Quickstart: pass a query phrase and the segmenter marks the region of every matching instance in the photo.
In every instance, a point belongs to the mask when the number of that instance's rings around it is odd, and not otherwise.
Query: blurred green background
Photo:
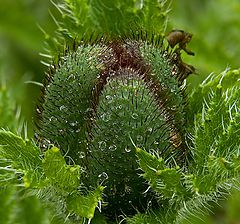
[[[44,51],[45,46],[44,41],[44,35],[39,26],[46,30],[49,34],[53,34],[56,27],[53,20],[50,15],[49,10],[57,17],[59,15],[50,0],[0,0],[0,119],[0,126],[13,131],[16,126],[16,119],[11,117],[12,111],[18,117],[20,109],[24,121],[27,123],[29,137],[33,136],[33,127],[32,122],[34,115],[35,106],[38,101],[40,90],[40,86],[26,82],[30,81],[42,82],[45,73],[48,68],[39,62],[44,59],[38,54]],[[195,86],[209,74],[213,72],[218,73],[224,70],[228,67],[233,68],[240,68],[240,0],[175,0],[172,4],[172,9],[170,13],[168,31],[172,29],[182,29],[194,34],[193,39],[188,47],[196,53],[194,57],[183,55],[185,61],[190,64],[194,65],[197,69],[198,75],[192,75],[189,79],[190,88]],[[214,221],[210,218],[209,223],[230,223],[235,224],[240,223],[240,196],[236,194],[225,206],[224,210],[219,211]],[[3,102],[5,98],[4,93],[8,98],[8,102]],[[208,223],[205,219],[204,223]]]
[[[21,107],[22,115],[28,124],[29,134],[32,134],[32,119],[36,102],[39,95],[39,86],[31,84],[27,84],[26,82],[32,80],[39,82],[44,78],[44,73],[47,67],[40,63],[41,57],[39,53],[44,51],[44,36],[39,27],[40,26],[44,27],[50,32],[54,30],[54,25],[49,13],[49,10],[54,10],[53,4],[48,0],[1,0],[0,3],[0,83],[1,83],[0,87],[3,89],[7,88],[9,96],[13,101],[16,100],[16,104]],[[0,101],[0,116],[4,117],[8,111]],[[9,127],[10,129],[15,125],[10,122]],[[2,126],[6,127],[8,118]],[[8,106],[11,108],[14,106],[10,105]]]

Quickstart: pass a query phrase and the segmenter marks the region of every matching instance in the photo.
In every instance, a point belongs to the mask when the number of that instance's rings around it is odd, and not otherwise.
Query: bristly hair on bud
[[[183,81],[191,73],[181,68],[185,66],[181,58],[181,49],[169,49],[161,36],[153,36],[149,38],[147,32],[143,31],[135,35],[116,38],[103,37],[87,41],[83,39],[79,42],[74,41],[71,48],[67,48],[56,64],[50,67],[47,81],[43,90],[42,100],[38,110],[38,137],[41,147],[47,143],[56,145],[70,158],[69,163],[75,163],[81,165],[87,171],[83,181],[86,187],[90,188],[100,183],[106,186],[104,200],[109,204],[102,210],[110,219],[122,214],[132,215],[139,211],[143,211],[148,207],[148,203],[151,197],[152,207],[159,207],[157,200],[152,191],[143,194],[147,186],[138,169],[136,158],[131,141],[135,142],[137,146],[142,148],[168,161],[170,166],[174,166],[178,163],[183,165],[187,162],[188,152],[185,142],[186,131],[184,127],[185,121],[185,108],[186,100],[182,86]],[[106,180],[102,180],[102,176],[107,176]],[[131,205],[129,209],[129,201],[131,201]]]

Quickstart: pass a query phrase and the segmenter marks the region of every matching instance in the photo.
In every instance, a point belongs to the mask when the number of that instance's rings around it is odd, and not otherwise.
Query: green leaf
[[[0,130],[0,156],[11,161],[12,165],[12,167],[24,173],[24,183],[26,187],[29,187],[30,185],[34,185],[39,183],[39,181],[42,177],[43,170],[42,169],[42,164],[40,156],[40,150],[29,140],[23,140],[23,139],[8,131]]]
[[[45,175],[48,181],[54,186],[67,191],[70,192],[77,189],[77,188],[80,184],[80,166],[74,165],[73,166],[67,165],[59,149],[55,147],[52,147],[52,148],[46,151],[45,156],[42,162],[43,167]]]
[[[217,76],[209,82],[206,82],[205,87],[211,86],[211,94],[208,94],[205,98],[205,102],[202,109],[201,114],[199,112],[196,116],[195,123],[195,137],[194,141],[195,149],[195,154],[194,158],[199,170],[203,170],[205,166],[204,165],[207,161],[209,156],[225,157],[228,160],[234,154],[238,153],[239,143],[240,145],[240,139],[235,137],[240,135],[240,117],[239,112],[240,104],[239,100],[240,96],[240,89],[237,81],[233,87],[228,87],[227,82],[223,86],[224,80],[227,75],[221,74],[221,79]],[[234,73],[229,72],[230,75]]]
[[[139,164],[141,168],[144,172],[143,176],[149,183],[154,190],[159,193],[162,197],[170,199],[176,196],[182,197],[184,194],[187,195],[182,182],[182,175],[183,175],[180,169],[178,166],[174,168],[168,168],[162,158],[158,159],[154,156],[144,150],[137,148],[136,150],[139,161]]]
[[[104,188],[103,186],[99,186],[92,192],[91,192],[87,195],[81,195],[77,193],[74,193],[70,195],[69,196],[67,199],[67,206],[70,213],[73,213],[85,218],[92,219],[94,216],[95,210],[98,205],[98,204],[102,199],[102,193]]]
[[[61,21],[55,20],[57,27],[57,38],[49,38],[49,34],[45,34],[48,44],[54,55],[59,54],[59,47],[62,48],[63,43],[67,43],[71,46],[75,37],[79,40],[83,39],[91,42],[98,37],[101,36],[107,37],[111,39],[115,39],[121,37],[134,35],[136,38],[141,36],[151,41],[159,41],[159,37],[163,37],[165,32],[168,11],[171,1],[160,0],[162,1],[154,0],[130,0],[126,1],[118,0],[114,1],[108,0],[104,0],[100,1],[96,0],[89,1],[85,0],[82,1],[78,0],[65,0],[64,4],[55,4],[62,17]]]
[[[231,89],[232,87],[236,88],[235,87],[239,88],[240,86],[240,81],[239,83],[240,75],[240,69],[230,70],[228,69],[217,75],[213,73],[208,76],[189,96],[189,109],[188,114],[189,120],[193,120],[194,116],[196,114],[201,112],[203,104],[209,99],[209,94],[212,92],[217,92],[215,91],[220,90],[223,92],[227,91],[227,89]]]

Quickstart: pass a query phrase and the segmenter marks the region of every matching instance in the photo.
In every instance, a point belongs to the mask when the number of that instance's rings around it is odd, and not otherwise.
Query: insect
[[[187,78],[190,74],[196,74],[196,69],[194,68],[195,67],[184,62],[183,61],[181,57],[181,50],[183,50],[189,55],[190,55],[194,56],[194,52],[193,52],[186,47],[188,42],[190,42],[192,38],[192,34],[184,31],[182,30],[172,30],[166,37],[166,38],[170,47],[173,48],[177,45],[178,45],[178,48],[175,49],[174,52],[175,57],[173,57],[173,62],[177,65],[179,74],[178,77],[179,80],[182,81]]]
[[[178,53],[180,50],[184,50],[187,54],[192,55],[194,55],[194,52],[186,48],[187,42],[188,44],[191,40],[193,35],[190,33],[186,32],[182,30],[172,30],[166,37],[167,41],[171,48],[173,48],[177,45],[179,46],[176,50]]]
[[[178,59],[176,62],[177,65],[178,63],[178,67],[180,75],[181,80],[183,80],[187,78],[190,74],[197,74],[195,67],[182,61],[181,57],[180,56],[179,54]]]

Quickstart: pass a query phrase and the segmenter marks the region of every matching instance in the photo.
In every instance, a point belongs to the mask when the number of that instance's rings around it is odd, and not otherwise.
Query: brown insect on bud
[[[191,74],[197,74],[195,67],[191,65],[184,62],[183,61],[179,52],[177,52],[175,56],[173,61],[171,62],[177,66],[178,72],[178,78],[181,83]],[[175,66],[173,69],[173,72],[175,72]]]
[[[181,61],[181,63],[179,65],[180,75],[181,73],[181,79],[183,80],[187,78],[190,74],[197,74],[196,71],[195,67],[186,63],[185,63]]]
[[[188,44],[191,40],[193,35],[190,33],[186,32],[182,30],[172,30],[166,37],[167,41],[171,48],[173,48],[177,45],[178,45],[178,49],[176,51],[184,50],[187,54],[192,55],[194,55],[194,52],[186,48],[187,42]]]

